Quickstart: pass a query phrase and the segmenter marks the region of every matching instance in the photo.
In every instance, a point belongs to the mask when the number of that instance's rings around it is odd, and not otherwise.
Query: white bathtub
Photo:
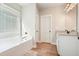
[[[17,37],[17,39],[14,39],[14,38],[11,40],[12,39],[8,40],[10,39],[3,41],[5,40],[0,41],[1,42],[0,45],[0,55],[9,56],[24,55],[22,54],[26,53],[24,52],[33,48],[33,40],[31,36],[29,35],[27,35],[27,37],[21,40],[21,39]]]

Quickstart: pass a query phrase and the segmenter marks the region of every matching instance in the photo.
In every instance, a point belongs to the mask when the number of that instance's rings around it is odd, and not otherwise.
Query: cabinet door
[[[77,31],[79,34],[79,3],[78,6],[77,13],[78,11],[77,16]],[[79,39],[77,42],[77,48],[78,50],[77,49],[78,53],[78,57],[79,55]],[[78,36],[79,38],[79,35]]]
[[[77,48],[78,50],[77,49],[78,53],[78,57],[79,55],[79,37],[77,43]]]
[[[59,48],[60,52],[60,55],[65,56],[77,56],[77,45],[76,45],[78,38],[77,40],[77,36],[61,36],[61,40],[60,38],[59,43],[60,50]]]

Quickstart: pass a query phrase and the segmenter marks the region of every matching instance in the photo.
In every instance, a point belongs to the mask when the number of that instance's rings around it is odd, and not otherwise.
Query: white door
[[[41,39],[40,37],[41,41],[42,42],[46,42],[51,43],[52,41],[52,16],[50,15],[43,15],[42,17],[41,15],[40,26],[40,35]]]

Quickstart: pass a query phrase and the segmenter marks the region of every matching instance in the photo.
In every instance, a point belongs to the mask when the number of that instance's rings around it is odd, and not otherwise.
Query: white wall
[[[54,29],[52,30],[56,29],[54,30],[64,30],[65,29],[64,25],[65,27],[65,14],[63,10],[64,10],[63,7],[54,7],[56,8],[51,8],[42,10],[40,11],[40,15],[48,15],[49,14],[50,15],[51,14],[53,18],[53,23]]]
[[[53,33],[53,42],[55,43],[56,42],[55,35],[55,31],[64,31],[65,29],[65,16],[64,9],[61,5],[60,7],[56,7],[47,9],[40,10],[40,16],[43,15],[52,15],[53,20],[52,18],[53,21],[52,26],[53,24],[53,29],[52,27]]]
[[[36,4],[32,3],[30,3],[28,4],[23,6],[22,11],[22,25],[23,27],[22,32],[23,36],[25,32],[26,32],[32,36],[34,40],[35,38],[35,26],[36,14]]]
[[[36,30],[35,35],[36,42],[39,42],[40,38],[39,33],[40,32],[39,27],[39,11],[37,5],[36,8],[36,15],[35,26],[35,32]]]

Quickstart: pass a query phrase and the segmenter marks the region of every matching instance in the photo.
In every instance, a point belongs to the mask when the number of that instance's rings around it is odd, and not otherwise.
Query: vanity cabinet
[[[66,35],[61,35],[57,36],[57,50],[59,54],[59,55],[64,56],[77,56],[78,55],[77,44],[75,44],[79,41],[78,40],[77,36],[73,35],[72,36]]]
[[[79,57],[79,38],[77,42],[77,47],[78,55]]]
[[[79,4],[77,4],[77,26],[78,38],[79,36]],[[79,39],[77,43],[78,51],[78,56],[79,54]]]

